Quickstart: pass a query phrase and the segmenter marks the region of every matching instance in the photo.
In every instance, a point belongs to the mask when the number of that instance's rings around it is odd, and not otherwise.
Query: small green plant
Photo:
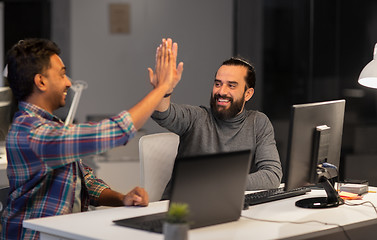
[[[166,221],[170,223],[188,223],[188,219],[189,211],[188,205],[185,203],[171,203],[171,204],[167,213]]]

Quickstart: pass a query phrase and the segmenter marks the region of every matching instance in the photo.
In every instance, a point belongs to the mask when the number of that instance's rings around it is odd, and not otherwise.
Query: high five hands
[[[170,38],[167,39],[163,38],[161,44],[157,47],[156,54],[156,59],[155,72],[150,68],[148,68],[150,82],[155,88],[163,84],[167,84],[169,86],[167,94],[171,94],[175,86],[177,85],[181,78],[183,70],[183,62],[179,62],[178,67],[176,61],[178,49],[178,44],[174,42],[174,44]]]

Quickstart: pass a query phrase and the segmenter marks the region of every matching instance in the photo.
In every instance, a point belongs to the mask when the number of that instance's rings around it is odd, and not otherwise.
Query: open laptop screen
[[[214,154],[177,159],[175,165],[173,172],[173,180],[171,202],[188,203],[190,210],[190,222],[192,222],[192,228],[200,227],[237,220],[240,216],[243,207],[244,195],[246,180],[250,167],[250,151],[239,151],[237,152],[231,152]]]
[[[189,207],[190,213],[189,221],[190,229],[238,220],[241,214],[243,208],[244,194],[247,176],[249,172],[251,161],[251,157],[250,150],[243,151],[220,153],[180,158],[175,161],[172,177],[172,193],[170,202],[187,203]],[[116,220],[114,222],[119,225],[139,229],[156,232],[162,232],[162,224],[166,213],[148,215],[132,218]],[[156,220],[160,223],[156,226]],[[147,224],[149,222],[154,224]]]

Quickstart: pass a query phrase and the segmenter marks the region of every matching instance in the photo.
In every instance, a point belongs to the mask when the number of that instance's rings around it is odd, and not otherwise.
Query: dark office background
[[[21,39],[32,37],[49,38],[51,33],[51,15],[50,5],[51,5],[49,0],[4,0],[4,22],[4,48],[5,52],[10,49],[11,46]]]
[[[370,158],[377,158],[377,147],[373,140],[377,132],[377,105],[376,90],[364,88],[356,82],[361,70],[373,57],[373,51],[374,45],[377,41],[377,1],[373,0],[258,0],[234,0],[234,53],[255,60],[261,68],[257,69],[257,95],[254,102],[250,107],[260,109],[268,115],[273,123],[276,131],[276,137],[283,165],[285,161],[288,127],[291,105],[295,104],[338,99],[346,99],[346,106],[341,165],[341,179],[346,171],[346,162],[349,156],[366,155]],[[51,4],[49,0],[9,0],[4,2],[4,53],[19,39],[30,37],[39,37],[50,38],[51,30]],[[258,57],[254,54],[259,51]]]
[[[375,142],[377,121],[376,90],[363,87],[357,83],[358,76],[365,65],[373,59],[373,52],[374,46],[377,41],[377,2],[372,0],[351,1],[350,0],[264,0],[255,5],[246,0],[235,0],[236,19],[235,29],[243,29],[235,33],[235,53],[240,55],[253,57],[255,50],[245,47],[244,39],[251,39],[259,33],[263,36],[258,45],[262,48],[261,59],[263,70],[256,75],[263,76],[262,89],[255,89],[262,92],[259,108],[269,116],[275,128],[277,142],[283,165],[285,163],[290,112],[290,106],[294,104],[341,99],[346,99],[346,108],[340,170],[340,179],[370,176],[370,182],[376,183],[376,178],[371,170],[367,173],[362,171],[368,169],[373,169],[376,164],[371,165],[377,158],[377,146]],[[261,31],[257,32],[246,27],[252,21],[256,21],[248,15],[254,11],[253,7],[259,8]],[[362,173],[354,175],[351,168]],[[365,168],[359,167],[364,164]]]

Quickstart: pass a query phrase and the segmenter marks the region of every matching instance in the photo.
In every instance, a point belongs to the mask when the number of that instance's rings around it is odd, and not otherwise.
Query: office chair
[[[166,186],[171,177],[173,167],[178,148],[179,140],[179,136],[173,133],[156,133],[158,134],[143,135],[139,141],[139,149],[141,186],[148,192],[150,202],[159,201]]]
[[[0,187],[0,216],[1,216],[3,211],[6,206],[8,195],[9,190],[9,186],[5,187]],[[0,234],[2,230],[1,227],[1,223],[0,225]]]

